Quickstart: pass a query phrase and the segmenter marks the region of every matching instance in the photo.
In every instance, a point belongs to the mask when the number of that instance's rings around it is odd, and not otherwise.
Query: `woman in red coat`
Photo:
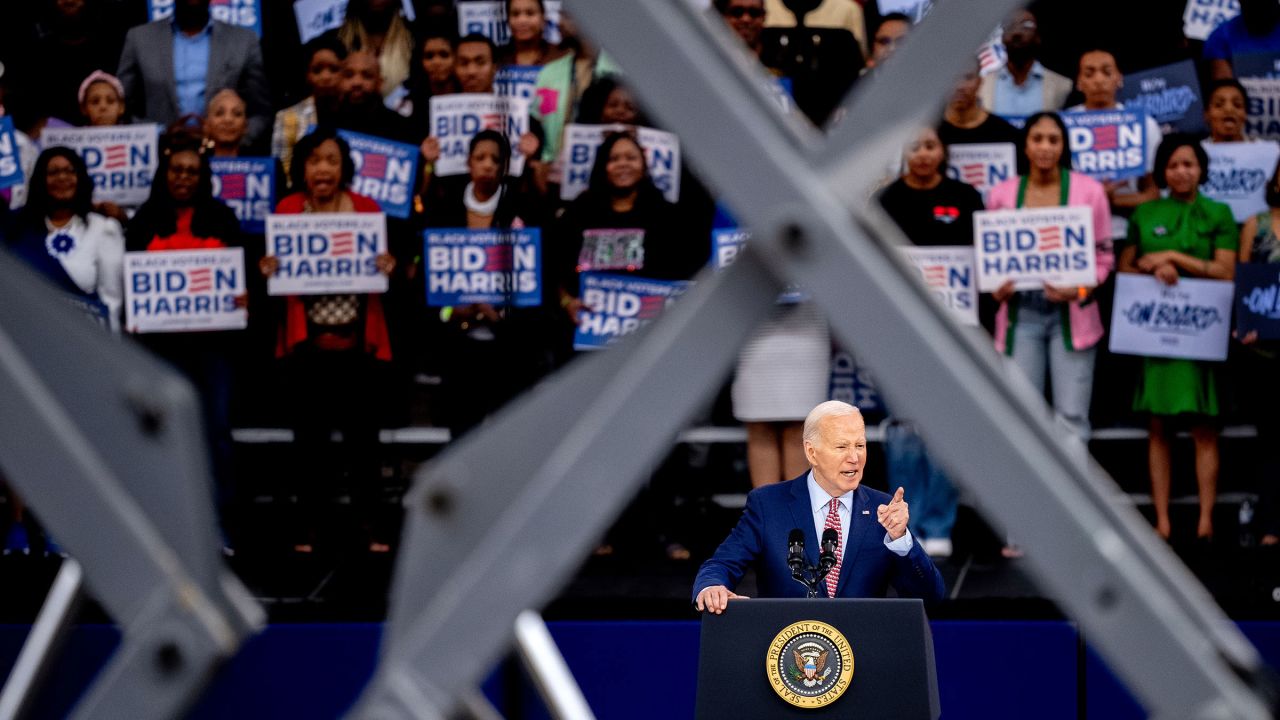
[[[370,552],[386,552],[390,549],[384,538],[374,537],[371,512],[381,474],[378,450],[379,413],[391,359],[390,339],[381,296],[374,294],[330,294],[285,297],[276,350],[285,374],[287,406],[294,430],[294,445],[298,453],[293,473],[300,520],[295,524],[294,550],[305,553],[313,552],[317,528],[319,498],[328,487],[346,482]],[[294,148],[291,185],[302,190],[282,199],[276,209],[279,214],[320,213],[380,213],[376,201],[347,190],[355,171],[347,143],[331,129],[322,128],[301,139]],[[389,276],[397,265],[394,256],[384,253],[377,257],[377,269]],[[258,264],[263,276],[272,276],[278,268],[278,259],[267,256]],[[329,441],[333,430],[342,432],[342,445]]]

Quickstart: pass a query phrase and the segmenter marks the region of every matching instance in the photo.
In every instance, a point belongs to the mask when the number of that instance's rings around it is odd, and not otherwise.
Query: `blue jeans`
[[[1065,338],[1060,305],[1049,302],[1042,292],[1023,292],[1018,295],[1019,304],[1016,324],[1012,327],[1008,340],[1012,345],[1011,365],[1016,366],[1039,393],[1044,394],[1046,375],[1051,379],[1054,410],[1071,428],[1081,440],[1087,442],[1090,432],[1089,414],[1093,381],[1096,347],[1083,350],[1067,349],[1071,338]]]
[[[928,456],[922,440],[911,425],[896,420],[886,424],[884,446],[891,494],[900,486],[904,489],[904,499],[909,505],[909,527],[913,535],[919,539],[949,539],[956,519],[958,500],[958,492],[942,471]]]

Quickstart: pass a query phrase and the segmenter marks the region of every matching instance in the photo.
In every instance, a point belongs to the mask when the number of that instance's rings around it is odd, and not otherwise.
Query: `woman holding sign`
[[[239,222],[234,212],[212,195],[212,177],[207,150],[198,137],[183,132],[162,138],[157,171],[148,200],[140,207],[127,229],[126,249],[131,252],[218,250],[242,247]],[[139,342],[177,368],[192,382],[200,396],[208,442],[211,450],[219,513],[224,520],[233,497],[231,482],[232,476],[231,400],[233,384],[233,361],[241,335],[238,331],[173,331],[136,334]],[[236,307],[246,307],[247,294],[236,296]],[[243,278],[243,266],[236,270]]]
[[[392,356],[387,324],[379,294],[326,294],[284,297],[285,316],[280,328],[276,354],[283,362],[287,385],[286,401],[293,417],[297,456],[294,465],[299,483],[294,489],[302,516],[295,528],[294,551],[313,552],[319,491],[346,469],[356,511],[362,513],[370,552],[388,552],[390,545],[374,536],[370,517],[376,485],[380,478],[378,451],[379,409],[387,393],[380,389]],[[276,208],[279,214],[326,213],[379,213],[377,201],[347,190],[356,172],[348,144],[331,128],[323,126],[296,143],[292,169],[293,187],[302,190],[282,199]],[[397,264],[394,257],[384,252],[375,258],[378,270],[389,277]],[[263,275],[270,278],[280,266],[277,257],[265,256],[258,265]],[[343,445],[336,458],[329,438],[333,429],[342,430]]]
[[[1154,179],[1161,188],[1167,188],[1169,196],[1140,205],[1130,219],[1129,234],[1119,258],[1119,271],[1151,274],[1167,285],[1175,285],[1180,277],[1233,280],[1239,238],[1229,207],[1198,192],[1208,173],[1209,159],[1203,147],[1188,135],[1171,135],[1162,142],[1156,154]],[[1145,357],[1133,409],[1150,414],[1148,455],[1157,533],[1167,540],[1170,536],[1169,506],[1171,477],[1170,438],[1174,428],[1189,425],[1194,442],[1196,475],[1199,489],[1200,511],[1196,537],[1207,540],[1213,535],[1212,515],[1219,465],[1217,418],[1220,413],[1214,367],[1206,362],[1182,359]]]
[[[1108,278],[1115,262],[1111,249],[1111,220],[1106,190],[1099,182],[1071,170],[1071,155],[1066,144],[1067,131],[1063,122],[1055,112],[1043,112],[1030,116],[1024,128],[1019,165],[1019,177],[998,184],[991,190],[989,205],[990,210],[1084,206],[1092,209],[1097,279],[1093,287],[1058,287],[1045,283],[1041,290],[1015,292],[1012,279],[992,293],[1000,307],[996,316],[995,347],[1023,372],[1037,390],[1043,391],[1047,374],[1051,379],[1054,409],[1085,442],[1090,434],[1089,416],[1096,348],[1104,333],[1102,318],[1092,293]]]
[[[542,308],[518,308],[513,305],[514,288],[506,303],[475,303],[432,308],[446,325],[446,347],[439,353],[444,377],[442,396],[455,437],[474,426],[550,369],[540,317]],[[466,176],[445,178],[434,187],[439,194],[426,205],[425,223],[428,228],[483,230],[538,228],[543,225],[541,208],[504,178],[512,153],[506,136],[488,128],[477,133],[470,141]]]

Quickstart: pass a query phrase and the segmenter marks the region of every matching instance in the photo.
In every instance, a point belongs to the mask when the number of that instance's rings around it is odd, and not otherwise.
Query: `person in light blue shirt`
[[[116,75],[124,88],[131,116],[167,126],[188,115],[202,116],[208,98],[221,89],[232,88],[245,100],[248,118],[246,145],[253,145],[270,131],[271,107],[259,41],[253,31],[210,19],[209,0],[176,0],[173,18],[154,21],[128,30]]]
[[[180,112],[184,115],[201,115],[205,107],[206,84],[212,27],[212,21],[206,18],[206,23],[193,33],[180,26],[177,17],[172,21],[173,35],[173,65]]]
[[[1019,10],[1004,23],[1002,39],[1008,58],[1004,68],[983,78],[979,94],[983,107],[994,114],[1004,117],[1026,117],[1042,111],[1060,109],[1074,86],[1071,80],[1044,67],[1037,59],[1041,44],[1036,17],[1028,10]]]

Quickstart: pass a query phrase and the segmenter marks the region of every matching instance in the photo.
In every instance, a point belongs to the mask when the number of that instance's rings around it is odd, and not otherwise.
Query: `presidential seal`
[[[779,632],[770,644],[766,660],[766,675],[772,688],[785,701],[797,707],[814,708],[826,706],[841,697],[848,688],[854,669],[854,659],[849,643],[843,635],[833,627],[818,621],[801,621],[790,625]]]

